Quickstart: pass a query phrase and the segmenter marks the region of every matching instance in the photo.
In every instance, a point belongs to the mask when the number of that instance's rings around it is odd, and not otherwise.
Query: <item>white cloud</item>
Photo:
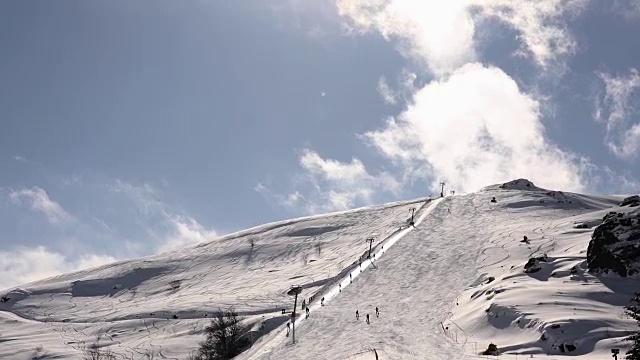
[[[629,21],[634,22],[638,21],[640,18],[640,3],[636,0],[615,0],[611,3],[615,11],[620,14]]]
[[[348,209],[358,205],[370,204],[375,201],[374,195],[379,192],[385,192],[396,193],[401,185],[388,173],[383,171],[375,175],[370,174],[360,160],[353,158],[350,163],[345,163],[335,160],[325,159],[313,151],[305,149],[300,156],[299,161],[304,172],[299,185],[310,185],[312,190],[305,196],[297,190],[287,195],[274,194],[268,187],[260,182],[254,189],[270,201],[274,200],[285,207],[298,209],[302,208],[304,212],[311,214]]]
[[[578,15],[586,6],[588,0],[453,0],[449,1],[377,0],[336,0],[338,12],[351,34],[374,32],[397,44],[402,55],[429,69],[433,77],[430,83],[418,86],[418,75],[404,71],[400,82],[405,92],[392,92],[384,77],[379,80],[378,90],[387,102],[403,100],[409,104],[399,116],[389,118],[381,129],[367,132],[359,137],[402,170],[400,184],[426,178],[434,186],[442,180],[459,192],[472,191],[484,186],[524,176],[544,187],[568,190],[583,191],[595,182],[595,174],[602,172],[586,159],[559,148],[547,139],[541,113],[541,101],[545,95],[523,92],[511,77],[502,70],[479,63],[477,28],[487,24],[486,19],[496,19],[517,31],[520,48],[516,55],[525,56],[549,74],[564,70],[564,60],[577,50],[577,44],[567,29],[566,18]],[[323,158],[308,149],[301,159],[301,165],[314,189],[313,195],[298,196],[293,204],[325,204],[311,207],[315,211],[349,207],[356,199],[363,201],[372,198],[372,192],[385,187],[376,185],[355,187],[353,179],[366,178],[367,171],[362,163],[354,159],[350,165]],[[398,187],[398,181],[387,174],[383,176]]]
[[[311,201],[307,203],[307,211],[312,214],[321,211],[346,210],[352,207],[357,203],[370,204],[373,200],[373,196],[376,191],[387,191],[394,192],[399,189],[399,184],[389,173],[381,172],[376,175],[369,174],[360,160],[354,158],[349,164],[330,159],[324,159],[314,151],[305,149],[299,159],[301,166],[306,171],[308,181],[318,190],[319,201]]]
[[[495,17],[508,24],[520,34],[519,38],[521,42],[521,55],[530,55],[539,66],[546,67],[554,60],[565,55],[573,54],[577,48],[577,44],[570,34],[563,22],[564,18],[578,15],[587,5],[589,0],[541,0],[537,1],[525,0],[468,0],[469,5],[477,9],[484,16]]]
[[[365,140],[382,154],[396,163],[403,165],[408,178],[420,178],[431,179],[435,183],[443,180],[458,191],[473,191],[487,185],[519,177],[526,177],[542,186],[572,190],[581,190],[585,187],[580,175],[583,167],[578,159],[548,143],[545,139],[544,128],[540,120],[539,102],[521,91],[509,76],[499,69],[476,64],[469,64],[459,69],[448,78],[428,84],[414,95],[413,101],[405,111],[396,118],[389,119],[384,128],[364,134]]]
[[[192,218],[179,216],[172,217],[174,218],[167,220],[173,225],[174,229],[173,233],[168,235],[163,242],[158,248],[157,252],[163,252],[170,251],[207,241],[211,241],[217,237],[216,231],[205,228]]]
[[[385,103],[391,104],[395,104],[397,103],[396,96],[393,91],[389,86],[386,81],[385,77],[381,77],[378,82],[378,86],[377,89],[379,93],[382,97]]]
[[[19,247],[9,251],[0,251],[0,270],[3,275],[0,279],[0,289],[3,289],[18,285],[74,271],[81,270],[97,266],[116,261],[116,259],[110,256],[91,254],[85,254],[74,260],[70,260],[60,253],[52,251],[43,246],[39,246],[34,248]]]
[[[157,245],[156,252],[163,252],[177,249],[186,246],[206,241],[210,241],[217,237],[215,230],[206,228],[191,217],[184,214],[178,213],[161,200],[159,191],[149,184],[135,185],[117,179],[114,183],[108,186],[111,191],[124,194],[135,204],[142,215],[150,217],[159,218],[162,226],[162,232],[158,229],[150,227],[147,232],[156,239]]]
[[[33,210],[41,212],[46,216],[50,223],[55,224],[62,224],[74,221],[74,217],[70,214],[61,206],[56,202],[50,199],[48,195],[44,189],[38,187],[34,187],[30,189],[23,188],[19,190],[10,191],[9,196],[12,201],[13,202],[18,205],[26,204]]]
[[[399,40],[400,50],[406,56],[425,63],[436,76],[442,76],[450,73],[466,63],[476,61],[476,46],[474,36],[479,23],[488,17],[496,18],[512,27],[520,34],[521,48],[520,54],[531,56],[538,65],[545,67],[554,59],[575,52],[576,44],[568,32],[562,21],[563,17],[576,14],[586,6],[588,0],[450,0],[446,1],[432,0],[417,1],[411,0],[337,0],[338,14],[348,21],[347,26],[354,32],[378,31],[386,40]]]
[[[594,116],[596,120],[605,124],[606,128],[605,142],[609,149],[618,157],[628,159],[633,159],[637,157],[637,153],[640,148],[640,120],[633,121],[638,118],[640,102],[638,98],[640,94],[640,73],[635,69],[631,69],[627,76],[615,76],[605,73],[597,74],[604,83],[604,93],[596,98],[595,111]]]
[[[378,31],[386,40],[399,40],[400,50],[402,54],[427,65],[434,74],[442,75],[452,71],[469,61],[473,61],[476,57],[473,42],[473,37],[475,30],[475,24],[467,8],[466,1],[454,0],[442,1],[386,0],[337,0],[338,14],[348,20],[347,26],[354,32]]]
[[[13,159],[18,162],[28,163],[29,161],[26,157],[19,155],[15,155],[14,154]]]
[[[107,185],[107,187],[110,191],[123,194],[130,198],[138,208],[139,211],[144,214],[159,213],[157,212],[164,213],[166,206],[160,199],[158,192],[154,187],[146,183],[139,185],[134,185],[118,179],[112,183]]]

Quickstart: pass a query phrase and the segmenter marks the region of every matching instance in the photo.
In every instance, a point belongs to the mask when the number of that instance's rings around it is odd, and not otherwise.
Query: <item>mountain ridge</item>
[[[0,304],[0,334],[10,330],[11,338],[0,349],[0,356],[19,359],[40,356],[31,344],[40,338],[49,355],[79,359],[87,343],[116,352],[122,359],[141,359],[147,351],[156,351],[159,357],[181,359],[203,339],[202,332],[216,308],[234,306],[245,319],[255,350],[271,343],[260,358],[305,358],[303,354],[315,353],[315,358],[346,358],[362,350],[338,333],[316,333],[316,345],[285,346],[287,341],[272,341],[282,330],[292,303],[286,292],[291,285],[302,284],[304,299],[332,290],[368,251],[367,238],[374,237],[374,254],[399,229],[408,227],[412,212],[430,199],[421,198],[269,223],[222,236],[211,241],[175,251],[109,264],[104,266],[49,278],[6,290],[8,301]],[[370,345],[389,358],[408,357],[440,359],[442,355],[470,357],[482,350],[476,347],[497,338],[502,352],[523,354],[570,353],[586,358],[600,355],[612,346],[608,339],[620,339],[622,335],[608,329],[609,338],[598,332],[589,341],[556,334],[550,328],[566,317],[563,307],[553,307],[554,321],[530,309],[526,317],[519,307],[526,308],[527,286],[553,298],[558,296],[544,284],[564,279],[573,291],[572,266],[579,269],[592,227],[576,230],[577,223],[598,224],[606,212],[617,207],[623,197],[576,194],[539,188],[525,179],[489,186],[475,193],[445,197],[415,230],[403,236],[385,256],[336,297],[336,303],[314,309],[308,322],[303,323],[298,331],[311,334],[339,321],[330,311],[346,311],[345,301],[360,302],[359,293],[371,299],[395,293],[396,284],[412,277],[417,294],[441,291],[429,284],[434,277],[455,279],[456,293],[449,304],[432,297],[433,308],[450,315],[435,322],[416,326],[441,331],[424,339],[422,347],[406,341],[402,324],[380,329],[397,335],[395,343],[384,337]],[[617,285],[608,285],[614,303],[603,307],[602,301],[574,296],[597,312],[608,324],[628,330],[629,321],[610,319],[607,310],[620,312],[626,292]],[[519,271],[532,256],[547,256],[536,273],[529,274]],[[398,306],[398,312],[414,313],[399,302],[403,292],[398,288],[397,297],[385,299]],[[579,272],[593,286],[606,283],[585,271]],[[429,266],[430,261],[454,273],[466,267],[464,278]],[[451,259],[445,252],[465,249],[479,249]],[[599,322],[584,321],[583,328],[591,332]],[[456,247],[451,243],[462,236],[470,237]],[[331,338],[344,339],[332,346],[324,343]],[[427,345],[440,349],[447,342],[441,353],[429,351]],[[415,274],[402,269],[412,263]],[[497,323],[486,314],[499,314]],[[455,269],[458,259],[469,259]],[[522,321],[536,326],[520,328]],[[526,234],[530,243],[518,241]],[[520,285],[506,285],[514,279]],[[363,334],[355,337],[368,342]]]

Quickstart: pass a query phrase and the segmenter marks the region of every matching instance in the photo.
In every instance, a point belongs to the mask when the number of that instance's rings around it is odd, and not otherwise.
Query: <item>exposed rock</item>
[[[498,187],[501,189],[516,190],[541,190],[541,189],[537,187],[530,181],[526,179],[517,179],[504,183]]]
[[[588,247],[587,254],[587,262],[589,271],[596,272],[607,273],[611,271],[624,277],[634,275],[640,273],[640,208],[627,213],[609,212],[603,219],[603,223],[595,229]]]
[[[579,223],[575,225],[574,224],[574,228],[578,229],[582,229],[589,228],[588,224],[584,223]]]
[[[524,267],[524,272],[527,273],[533,273],[537,272],[541,270],[541,263],[545,263],[548,261],[546,255],[545,256],[535,257],[530,258]]]
[[[618,205],[622,207],[625,206],[633,207],[640,206],[640,195],[634,195],[626,198]]]
[[[550,197],[554,199],[559,203],[572,203],[572,202],[571,198],[561,191],[547,191],[545,194]]]
[[[496,356],[500,354],[500,353],[496,344],[490,343],[487,349],[480,354],[483,355],[491,355]]]

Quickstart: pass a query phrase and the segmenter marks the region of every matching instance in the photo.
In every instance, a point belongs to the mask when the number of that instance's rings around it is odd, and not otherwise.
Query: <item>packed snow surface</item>
[[[267,224],[177,251],[114,264],[31,283],[2,293],[10,299],[0,303],[0,359],[56,358],[81,360],[84,348],[95,347],[111,350],[120,359],[146,359],[149,353],[163,359],[184,359],[204,338],[203,330],[214,310],[233,306],[245,320],[253,345],[237,359],[376,359],[447,359],[486,358],[477,354],[495,343],[504,357],[560,359],[567,355],[581,359],[611,358],[610,348],[629,348],[622,339],[633,330],[634,324],[622,311],[640,285],[639,280],[587,273],[586,252],[593,229],[609,211],[629,212],[630,207],[617,207],[623,197],[582,195],[542,189],[523,179],[512,182],[488,187],[479,192],[433,200],[421,199]],[[310,317],[297,317],[295,345],[284,324],[290,321],[294,301],[287,293],[291,286],[302,286],[297,312],[301,313],[300,299],[309,300]],[[524,265],[534,261],[533,271],[524,272]],[[407,225],[415,211],[415,227]],[[374,238],[370,259],[368,238]]]

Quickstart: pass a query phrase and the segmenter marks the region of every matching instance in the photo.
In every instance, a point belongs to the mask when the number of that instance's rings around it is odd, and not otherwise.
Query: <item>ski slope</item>
[[[440,327],[440,323],[458,294],[464,290],[474,279],[476,271],[475,263],[484,240],[481,231],[483,218],[473,196],[455,196],[436,205],[425,219],[417,224],[415,229],[404,236],[367,270],[330,302],[312,313],[308,320],[299,324],[297,331],[297,343],[293,346],[285,342],[275,347],[260,359],[343,359],[367,349],[376,349],[382,358],[449,359],[459,359],[463,357],[462,349],[444,337]],[[461,222],[454,216],[448,214],[447,207],[454,211],[458,207],[464,207],[474,212],[465,214],[471,221]],[[380,318],[375,317],[375,306],[380,308]],[[371,324],[366,324],[365,319],[367,312],[370,316]],[[357,309],[361,315],[360,320],[356,320],[355,315]],[[467,236],[457,237],[461,231]]]
[[[27,359],[38,356],[78,359],[86,347],[93,346],[110,349],[121,359],[144,359],[147,353],[154,353],[158,358],[182,359],[203,340],[202,331],[209,321],[208,316],[219,308],[234,307],[249,326],[265,323],[265,333],[288,320],[281,313],[281,309],[291,310],[292,302],[286,293],[291,285],[302,285],[304,290],[301,296],[308,297],[330,286],[336,276],[368,250],[367,237],[374,237],[377,243],[406,225],[413,208],[419,208],[427,199],[419,199],[272,223],[225,236],[210,242],[164,254],[110,264],[94,269],[64,275],[24,285],[4,292],[12,300],[0,304],[0,332],[4,340],[0,343],[0,358]]]
[[[315,310],[323,309],[330,304],[332,299],[337,296],[342,294],[346,289],[356,281],[359,276],[366,273],[368,268],[377,269],[376,263],[381,259],[383,255],[391,249],[399,240],[403,238],[426,218],[442,199],[438,199],[429,202],[422,208],[417,211],[415,219],[415,226],[409,226],[394,234],[388,238],[383,240],[376,250],[372,252],[371,256],[356,265],[344,276],[337,280],[337,284],[332,287],[329,291],[320,295],[325,300],[321,303],[315,303],[307,307],[315,314]],[[271,352],[274,347],[286,341],[282,337],[288,337],[287,333],[280,332],[266,343],[262,342],[253,346],[250,350],[241,355],[240,358],[257,359]],[[313,322],[310,318],[305,317],[301,317],[294,322],[299,326],[307,320]],[[366,318],[366,314],[362,314],[363,318]],[[293,342],[293,333],[291,336]]]
[[[640,286],[638,279],[598,278],[586,272],[585,255],[592,229],[574,229],[577,223],[585,222],[596,226],[608,210],[626,211],[615,206],[621,197],[588,196],[553,192],[538,188],[512,189],[489,187],[480,193],[446,198],[439,206],[435,201],[428,217],[418,224],[416,230],[405,234],[394,247],[384,249],[389,252],[363,273],[324,307],[313,308],[309,319],[297,322],[296,345],[290,339],[254,345],[261,350],[240,355],[241,359],[373,359],[421,359],[446,359],[487,358],[478,354],[492,342],[498,344],[503,356],[560,359],[566,354],[583,359],[600,359],[610,356],[610,348],[627,348],[623,338],[629,335],[635,324],[622,316],[622,308]],[[523,274],[522,267],[530,257],[544,254],[551,257],[544,270],[536,274]],[[577,346],[575,350],[560,350],[560,344]],[[529,234],[530,245],[518,242],[525,234]],[[577,266],[579,272],[568,277],[571,266]],[[369,325],[364,319],[367,313],[372,317]],[[375,307],[380,307],[380,317],[375,316]],[[360,312],[360,320],[355,319],[356,309]],[[492,197],[498,198],[496,203],[489,202]]]
[[[499,346],[503,358],[590,359],[610,358],[610,348],[627,349],[624,339],[635,326],[631,320],[623,316],[623,308],[640,285],[639,279],[589,274],[586,270],[586,251],[593,229],[608,211],[632,211],[616,206],[623,196],[593,196],[545,190],[523,180],[488,187],[478,192],[433,200],[419,199],[272,223],[225,236],[210,242],[163,254],[121,262],[31,283],[0,293],[12,299],[0,305],[0,358],[23,360],[37,358],[82,359],[84,348],[93,347],[112,350],[117,359],[184,359],[204,339],[203,330],[215,309],[233,306],[244,319],[254,345],[237,359],[375,359],[438,359],[474,359],[491,342]],[[296,344],[285,333],[294,301],[287,293],[291,286],[303,287],[299,300],[312,298],[309,318],[296,319]],[[539,273],[525,274],[522,268],[531,256],[548,256]],[[407,226],[413,209],[417,210],[415,228]],[[371,262],[367,257],[369,237],[374,237]],[[575,228],[578,223],[588,224],[588,228]],[[520,242],[525,234],[530,242]],[[364,322],[368,312],[371,324]],[[325,306],[318,304],[324,295]]]

